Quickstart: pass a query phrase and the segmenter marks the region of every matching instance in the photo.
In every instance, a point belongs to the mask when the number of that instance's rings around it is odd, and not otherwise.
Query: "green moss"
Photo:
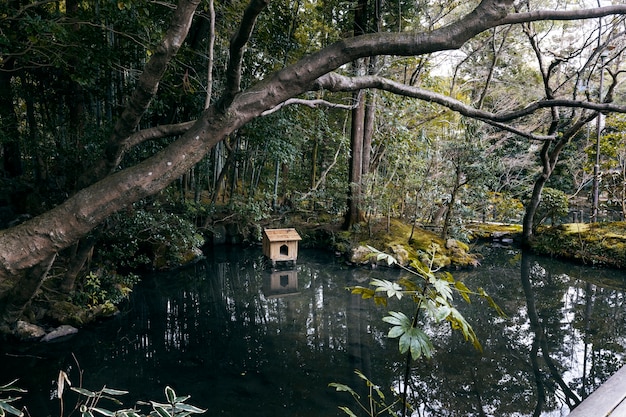
[[[471,240],[482,239],[490,239],[496,236],[509,235],[514,236],[521,235],[523,226],[515,224],[486,223],[472,223],[467,226],[467,228],[470,232],[470,236]]]
[[[469,247],[461,242],[456,241],[452,244],[447,242],[435,233],[404,223],[396,218],[389,221],[389,229],[381,227],[377,229],[373,229],[370,234],[364,234],[360,235],[359,245],[368,245],[385,252],[395,254],[402,250],[406,251],[409,259],[413,259],[428,264],[432,255],[433,247],[436,248],[434,253],[433,266],[437,268],[442,267],[462,267],[475,266],[479,263],[475,255],[469,253]]]
[[[557,227],[544,227],[538,230],[531,242],[531,246],[536,252],[556,257],[592,264],[621,268],[626,267],[626,222],[583,224],[578,223],[561,225]]]

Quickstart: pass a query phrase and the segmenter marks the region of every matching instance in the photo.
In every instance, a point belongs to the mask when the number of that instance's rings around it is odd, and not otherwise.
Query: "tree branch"
[[[179,0],[170,25],[161,43],[156,49],[147,63],[127,104],[121,116],[116,122],[112,134],[109,138],[105,151],[105,155],[100,164],[95,166],[85,175],[80,180],[80,186],[83,187],[113,171],[119,164],[127,145],[125,141],[133,132],[136,128],[152,100],[158,89],[159,83],[164,74],[168,64],[178,51],[187,35],[196,9],[201,0]]]
[[[230,42],[229,57],[228,68],[226,72],[226,83],[224,96],[222,98],[222,106],[228,105],[232,99],[240,90],[242,65],[245,47],[250,38],[259,14],[268,6],[270,0],[251,0],[244,12],[239,28],[232,36]]]
[[[375,88],[387,91],[395,94],[418,99],[438,104],[465,116],[470,117],[511,132],[535,140],[549,140],[554,139],[555,135],[548,135],[542,136],[524,132],[516,128],[504,124],[531,114],[541,109],[558,107],[581,108],[601,112],[609,112],[626,113],[626,106],[607,103],[596,103],[584,101],[561,99],[542,100],[530,104],[521,109],[505,113],[494,113],[474,108],[460,101],[441,94],[400,83],[379,76],[348,77],[334,73],[329,73],[315,81],[312,89],[317,90],[323,89],[334,92],[343,91],[352,91],[370,88]]]
[[[183,122],[185,123],[165,125],[161,125],[141,130],[131,135],[124,143],[124,152],[148,140],[153,140],[165,137],[181,135],[191,128],[196,121]]]
[[[553,10],[542,10],[511,14],[498,21],[497,25],[515,24],[524,23],[535,21],[556,20],[562,21],[567,20],[580,20],[596,18],[612,15],[626,14],[626,5],[616,5],[614,6],[598,7],[589,9],[569,10],[565,11]]]
[[[271,114],[281,109],[286,106],[295,104],[307,106],[311,108],[316,108],[320,106],[345,110],[354,110],[358,105],[358,101],[350,105],[334,103],[321,99],[310,100],[304,99],[293,98],[287,100],[271,109],[265,111],[260,115],[265,116]]]

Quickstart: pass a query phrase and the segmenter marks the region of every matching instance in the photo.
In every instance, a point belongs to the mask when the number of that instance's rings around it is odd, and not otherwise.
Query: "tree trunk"
[[[8,177],[19,177],[22,173],[22,165],[20,143],[20,136],[18,128],[18,121],[13,101],[12,76],[13,60],[11,59],[0,67],[0,133],[2,134],[3,166],[4,174]]]
[[[347,203],[348,208],[344,222],[343,229],[347,230],[360,222],[364,219],[363,213],[360,206],[362,187],[361,188],[363,160],[363,137],[365,110],[365,94],[360,92],[356,94],[355,100],[358,104],[352,112],[351,135],[351,147],[349,177],[349,189]]]
[[[64,292],[69,293],[75,290],[77,277],[78,277],[85,264],[92,254],[98,239],[95,235],[92,235],[87,238],[82,239],[77,243],[75,253],[72,254],[69,265],[64,275],[64,278],[60,288]]]
[[[349,186],[347,202],[347,210],[344,221],[343,229],[347,230],[365,219],[361,209],[363,165],[364,137],[366,112],[366,95],[364,91],[358,91],[353,94],[356,107],[352,110],[351,129],[351,148],[349,174]],[[357,4],[354,10],[353,30],[353,34],[356,38],[368,32],[367,27],[368,22],[367,15],[368,0],[357,0]],[[357,76],[363,76],[366,72],[366,65],[364,59],[358,59],[353,64],[353,73]]]
[[[13,277],[13,286],[7,291],[2,294],[0,298],[0,331],[7,333],[12,332],[14,326],[39,290],[51,267],[56,255],[52,255],[29,268],[21,270],[19,275]]]

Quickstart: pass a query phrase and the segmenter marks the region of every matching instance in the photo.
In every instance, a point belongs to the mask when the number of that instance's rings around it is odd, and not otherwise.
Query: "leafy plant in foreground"
[[[6,394],[10,392],[16,392],[21,393],[25,392],[25,390],[18,388],[15,384],[17,380],[15,380],[7,384],[0,386],[0,417],[3,417],[9,414],[22,417],[23,413],[12,405],[10,404],[20,399],[22,397],[13,397],[11,396],[5,397]]]
[[[80,417],[93,417],[97,416],[116,417],[187,417],[193,414],[202,414],[208,411],[186,403],[190,396],[177,396],[174,390],[167,385],[165,391],[166,403],[153,401],[147,402],[138,402],[137,405],[148,406],[152,407],[147,411],[142,411],[137,408],[124,408],[114,409],[101,405],[103,400],[108,400],[118,407],[122,406],[122,402],[117,398],[129,392],[105,387],[97,391],[93,391],[80,387],[72,387],[71,382],[66,372],[60,370],[57,382],[56,396],[60,401],[60,417],[64,417],[64,407],[66,388],[80,395],[73,410],[80,412]],[[8,414],[20,417],[24,417],[24,412],[10,404],[21,398],[19,397],[5,397],[7,392],[27,392],[15,386],[16,380],[0,387],[0,417],[4,417]]]
[[[94,417],[97,415],[108,417],[141,417],[145,416],[158,417],[186,417],[192,414],[202,414],[207,411],[186,403],[190,396],[177,396],[174,390],[170,387],[166,385],[165,394],[167,402],[163,403],[152,401],[148,403],[141,402],[140,405],[150,405],[152,410],[147,413],[143,413],[137,409],[132,409],[126,408],[113,411],[99,406],[100,400],[105,399],[111,400],[116,404],[121,405],[122,403],[115,397],[129,393],[127,391],[117,390],[104,387],[98,391],[92,391],[82,388],[76,388],[72,387],[71,390],[76,392],[84,398],[79,405],[79,409],[82,417]]]
[[[329,384],[329,386],[333,387],[338,391],[342,391],[350,393],[361,409],[365,411],[370,417],[375,417],[385,413],[388,413],[393,416],[393,407],[401,400],[397,397],[390,405],[386,404],[386,398],[380,387],[372,383],[363,373],[358,370],[355,370],[355,374],[364,381],[368,389],[368,394],[367,403],[363,403],[359,394],[350,387],[344,384],[334,383]],[[338,407],[351,417],[356,417],[356,414],[352,410],[344,406]]]
[[[397,298],[410,297],[417,306],[411,318],[401,311],[390,311],[382,320],[392,325],[388,333],[388,338],[397,338],[400,354],[407,354],[404,381],[409,381],[411,361],[424,357],[429,360],[434,354],[434,347],[430,337],[421,329],[420,320],[428,320],[438,323],[448,322],[453,330],[458,330],[477,350],[482,351],[482,347],[472,327],[452,303],[454,292],[458,293],[466,302],[471,303],[471,296],[478,296],[484,299],[503,317],[505,313],[499,308],[491,297],[481,288],[475,291],[470,290],[464,283],[455,280],[449,272],[437,272],[432,269],[437,247],[433,246],[429,255],[431,264],[427,265],[413,259],[408,267],[399,264],[395,258],[372,247],[368,247],[378,262],[384,261],[389,266],[396,265],[410,274],[394,282],[380,279],[373,279],[368,287],[356,286],[349,288],[353,294],[359,294],[365,299],[373,299],[376,304],[387,306],[390,299]],[[406,416],[408,383],[405,383],[401,401],[403,405],[402,416]],[[330,384],[338,390],[350,391],[336,384]],[[368,416],[373,417],[377,415],[370,407]],[[351,416],[355,415],[343,406],[342,410]]]

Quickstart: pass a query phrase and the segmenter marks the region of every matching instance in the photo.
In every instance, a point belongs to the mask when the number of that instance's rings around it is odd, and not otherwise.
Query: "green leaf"
[[[348,416],[353,417],[358,417],[347,407],[343,406],[339,406],[338,408],[345,412]]]
[[[384,280],[373,279],[370,284],[376,287],[375,292],[386,292],[387,297],[391,298],[395,296],[399,299],[401,299],[403,295],[402,291],[404,291],[402,287],[396,283],[390,281]]]
[[[166,386],[165,390],[165,394],[167,399],[170,404],[174,404],[175,402],[176,396],[175,392],[170,386]]]
[[[451,312],[447,319],[451,324],[453,329],[460,330],[462,333],[466,341],[470,341],[473,345],[478,351],[482,352],[482,347],[473,329],[458,310],[451,308]]]
[[[16,416],[22,416],[23,414],[21,411],[6,402],[2,400],[0,400],[0,412],[1,412],[3,416],[5,411]]]
[[[358,398],[358,394],[350,387],[346,385],[338,383],[330,383],[329,386],[335,388],[337,392],[348,392],[353,395],[356,395]]]
[[[103,388],[102,391],[102,393],[112,395],[123,395],[128,394],[128,391],[118,390],[107,388]]]
[[[71,390],[76,392],[87,397],[92,398],[96,397],[96,393],[93,392],[83,388],[77,387],[70,387]]]
[[[456,289],[467,303],[471,303],[471,301],[469,295],[471,292],[467,286],[462,282],[458,281],[457,280],[454,284]]]
[[[361,294],[363,299],[368,299],[374,297],[375,293],[376,292],[372,289],[359,286],[355,286],[355,287],[350,288],[352,294]]]
[[[206,409],[202,409],[198,407],[188,404],[181,403],[177,403],[176,406],[177,409],[184,411],[188,413],[199,414],[205,413],[207,411]]]
[[[393,326],[389,331],[387,337],[390,338],[395,338],[399,337],[405,333],[405,331],[403,327],[401,326]]]
[[[412,359],[416,360],[423,355],[430,360],[432,356],[434,349],[429,337],[419,328],[411,328],[400,337],[399,344],[400,352],[403,353],[410,351]]]
[[[390,311],[388,316],[383,317],[383,321],[393,325],[398,325],[404,327],[411,327],[411,321],[403,312],[398,312]]]
[[[433,286],[437,292],[439,294],[443,297],[448,300],[452,300],[452,290],[448,281],[442,279],[438,279],[433,277],[430,282]]]
[[[485,299],[486,299],[490,307],[492,307],[500,317],[507,317],[506,313],[498,306],[492,298],[492,297],[487,294],[483,288],[478,288],[478,294]]]
[[[116,413],[105,409],[94,407],[91,410],[107,417],[114,417]]]
[[[372,255],[375,255],[377,261],[385,261],[388,267],[389,266],[390,266],[397,263],[397,261],[393,256],[380,251],[368,245],[367,244],[367,248],[372,252]]]
[[[161,417],[172,417],[168,411],[163,407],[159,405],[153,405],[153,408],[156,413]]]
[[[447,305],[440,305],[434,309],[434,313],[433,318],[436,322],[440,322],[445,319],[449,316],[451,312],[451,308],[450,306],[446,304]]]

